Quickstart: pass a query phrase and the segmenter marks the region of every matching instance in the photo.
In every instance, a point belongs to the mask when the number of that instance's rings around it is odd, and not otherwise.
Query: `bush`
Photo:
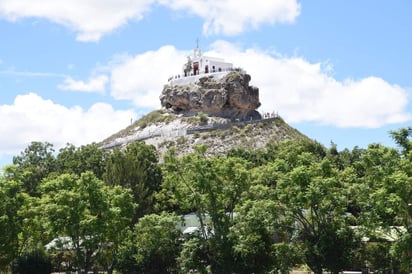
[[[50,257],[42,250],[34,250],[27,253],[17,258],[15,265],[15,269],[17,273],[22,274],[34,274],[32,273],[41,274],[50,274],[52,271],[52,265]]]
[[[182,145],[186,143],[187,141],[187,139],[183,136],[181,136],[177,138],[176,142],[178,145]]]
[[[144,128],[153,124],[164,122],[164,123],[168,123],[174,119],[175,119],[175,116],[171,114],[166,114],[161,110],[156,110],[147,114],[135,122],[135,126],[138,126],[143,129]]]
[[[247,124],[241,131],[242,134],[246,134],[251,133],[254,131],[254,126],[251,124]]]
[[[204,125],[208,123],[208,115],[202,112],[199,112],[197,115],[199,119],[201,125]]]

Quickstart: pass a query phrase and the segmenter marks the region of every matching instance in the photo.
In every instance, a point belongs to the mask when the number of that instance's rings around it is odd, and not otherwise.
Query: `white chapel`
[[[205,56],[202,53],[200,48],[196,47],[193,52],[193,56],[188,58],[188,62],[183,65],[182,74],[184,77],[203,74],[213,73],[220,72],[229,71],[233,70],[233,63],[224,62],[224,59],[220,58]]]

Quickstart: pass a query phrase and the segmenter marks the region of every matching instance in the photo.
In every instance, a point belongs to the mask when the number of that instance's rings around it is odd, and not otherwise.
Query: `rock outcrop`
[[[248,85],[252,77],[248,74],[236,71],[233,71],[220,78],[212,75],[206,75],[190,83],[176,84],[172,82],[164,87],[160,99],[162,107],[171,111],[177,114],[182,114],[186,116],[196,115],[199,111],[212,116],[227,118],[233,120],[257,120],[261,119],[261,115],[256,109],[260,106],[259,97],[259,88]]]

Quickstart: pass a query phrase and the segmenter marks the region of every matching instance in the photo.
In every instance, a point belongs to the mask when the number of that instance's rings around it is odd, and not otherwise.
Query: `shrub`
[[[147,126],[157,123],[163,122],[167,123],[171,121],[175,118],[172,114],[166,114],[162,111],[164,110],[156,110],[147,114],[137,121],[136,121],[135,125],[141,127],[139,128],[144,128]]]
[[[199,112],[197,115],[199,119],[201,125],[204,125],[208,123],[208,115],[202,112]]]
[[[254,126],[251,124],[246,125],[242,130],[241,133],[243,134],[252,133],[254,129]]]
[[[178,145],[182,145],[186,143],[187,141],[187,139],[183,136],[181,136],[177,138],[176,142]]]

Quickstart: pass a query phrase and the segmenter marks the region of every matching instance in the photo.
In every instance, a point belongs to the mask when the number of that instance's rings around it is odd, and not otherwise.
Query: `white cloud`
[[[82,41],[98,41],[102,36],[127,23],[128,20],[140,20],[147,11],[148,13],[150,6],[157,0],[140,0],[136,1],[126,0],[62,0],[58,1],[52,0],[39,0],[35,1],[29,0],[2,0],[0,3],[0,16],[13,21],[24,18],[31,17],[43,18],[70,28],[78,32],[77,36],[77,40]]]
[[[139,55],[133,56],[128,56],[116,57],[116,61],[111,65],[111,94],[115,99],[122,100],[132,100],[136,106],[158,108],[160,107],[159,97],[163,87],[170,75],[176,73],[180,73],[182,66],[186,59],[189,52],[176,50],[173,46],[165,46],[155,51],[149,51]]]
[[[373,76],[358,80],[348,79],[340,82],[329,75],[331,64],[311,63],[300,57],[274,57],[279,55],[257,49],[250,49],[242,50],[225,41],[218,41],[212,45],[211,54],[222,56],[247,70],[252,75],[252,83],[260,88],[261,110],[275,110],[289,122],[311,121],[339,127],[362,127],[373,128],[393,123],[400,123],[412,119],[412,115],[406,109],[409,97],[406,90],[396,85],[391,84],[380,78]],[[325,67],[326,71],[321,68]]]
[[[293,22],[300,12],[300,4],[295,0],[256,0],[252,2],[248,0],[235,0],[217,1],[211,0],[207,1],[201,0],[162,0],[161,2],[166,5],[175,10],[187,10],[191,13],[196,15],[204,19],[203,32],[206,34],[219,34],[232,35],[239,34],[249,27],[256,29],[262,24],[289,23]]]
[[[29,0],[1,0],[0,5],[0,16],[9,20],[14,21],[24,18],[43,18],[77,31],[77,41],[97,41],[104,35],[124,25],[130,20],[140,20],[155,4],[160,4],[175,10],[184,10],[196,15],[205,20],[204,27],[204,33],[209,34],[221,33],[230,35],[237,34],[250,27],[256,28],[263,24],[269,24],[293,22],[300,12],[300,5],[294,0],[256,0],[252,3],[248,0],[228,0],[224,1],[206,0],[86,0],[39,0],[35,1]]]
[[[111,105],[104,103],[97,103],[85,110],[78,106],[69,108],[65,106],[57,104],[50,100],[45,99],[34,93],[30,93],[25,95],[18,95],[15,99],[14,103],[10,105],[0,105],[0,150],[0,157],[6,155],[16,155],[26,147],[32,141],[47,141],[53,144],[57,148],[64,146],[67,142],[72,143],[77,146],[100,141],[130,124],[131,119],[136,117],[136,113],[131,110],[114,110]]]
[[[312,63],[300,57],[284,57],[278,53],[269,52],[258,49],[241,49],[225,41],[218,41],[213,44],[210,51],[205,53],[210,56],[223,57],[226,61],[233,62],[235,67],[239,66],[247,70],[252,76],[251,84],[260,88],[261,111],[277,112],[289,122],[313,122],[340,127],[358,127],[375,128],[388,124],[405,122],[412,119],[412,115],[406,109],[408,102],[408,94],[404,88],[391,84],[380,78],[373,76],[358,80],[348,79],[344,81],[338,81],[330,75],[331,63]],[[112,67],[111,82],[111,93],[114,98],[132,100],[136,106],[159,108],[160,104],[159,97],[169,75],[180,72],[183,64],[186,60],[187,51],[180,51],[171,46],[165,46],[155,51],[150,51],[134,56],[125,56]]]
[[[99,75],[88,79],[88,82],[81,81],[77,81],[70,77],[66,77],[61,85],[58,86],[59,89],[73,91],[77,91],[95,93],[99,93],[104,94],[106,85],[109,79],[108,76],[104,75]]]

